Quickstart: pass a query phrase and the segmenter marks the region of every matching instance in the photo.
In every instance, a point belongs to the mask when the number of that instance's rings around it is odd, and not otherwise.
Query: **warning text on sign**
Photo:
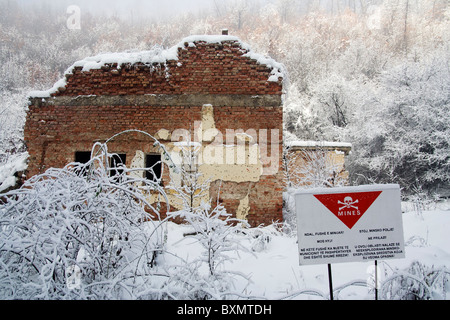
[[[324,264],[373,260],[404,258],[404,250],[403,227],[400,206],[400,189],[398,185],[377,185],[373,186],[349,187],[330,189],[312,189],[290,194],[295,197],[298,231],[300,264]]]

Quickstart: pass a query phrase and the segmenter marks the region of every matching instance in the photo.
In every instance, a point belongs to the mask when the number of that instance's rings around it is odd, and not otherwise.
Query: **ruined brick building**
[[[43,172],[50,167],[63,167],[70,162],[85,161],[96,141],[103,142],[117,133],[131,129],[142,130],[152,135],[165,145],[168,151],[175,156],[182,142],[193,141],[202,148],[202,157],[198,169],[210,182],[209,198],[214,199],[220,187],[220,199],[229,212],[248,220],[251,225],[267,224],[282,220],[282,169],[283,113],[282,100],[284,75],[282,66],[274,61],[252,52],[248,46],[235,37],[225,35],[221,36],[194,36],[183,39],[179,44],[168,50],[157,50],[100,55],[77,62],[66,72],[65,77],[47,92],[32,92],[25,130],[25,139],[29,154],[28,176]],[[142,168],[164,160],[147,136],[137,133],[121,135],[108,144],[109,151],[119,154],[122,161],[128,166]],[[162,180],[174,179],[167,174]]]

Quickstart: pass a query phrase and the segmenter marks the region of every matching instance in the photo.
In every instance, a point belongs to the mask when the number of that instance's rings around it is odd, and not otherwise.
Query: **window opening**
[[[110,176],[112,177],[121,175],[123,173],[123,169],[120,169],[121,166],[126,164],[126,154],[113,154],[110,160]]]
[[[162,168],[161,155],[159,154],[150,154],[146,155],[146,169],[147,167],[146,174],[146,179],[153,181],[155,181],[161,179]]]
[[[77,151],[79,152],[75,152],[75,162],[78,163],[82,164],[86,164],[90,161],[91,157],[91,152],[85,151]],[[83,166],[78,169],[76,169],[76,173],[81,176],[85,176],[87,175],[87,171],[88,169]]]
[[[75,162],[83,164],[85,164],[89,162],[91,157],[91,152],[87,152],[84,151],[80,152],[76,152],[75,155]]]

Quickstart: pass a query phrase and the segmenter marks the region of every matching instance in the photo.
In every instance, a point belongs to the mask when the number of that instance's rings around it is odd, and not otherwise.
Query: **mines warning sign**
[[[404,258],[404,249],[403,228],[400,204],[400,189],[398,185],[375,185],[371,186],[349,187],[327,189],[312,189],[290,194],[295,198],[298,230],[300,265],[317,264]]]

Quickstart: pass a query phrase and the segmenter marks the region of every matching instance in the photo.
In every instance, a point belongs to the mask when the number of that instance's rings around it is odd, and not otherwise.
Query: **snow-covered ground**
[[[17,179],[15,176],[16,173],[25,170],[27,167],[28,152],[22,152],[24,153],[19,153],[6,157],[4,161],[0,161],[0,192],[5,190],[16,185]]]
[[[250,233],[259,233],[260,237],[242,237],[242,244],[249,250],[239,252],[234,261],[228,263],[226,269],[242,272],[249,278],[251,282],[236,280],[236,291],[250,297],[272,299],[329,299],[328,265],[299,266],[297,239],[295,234],[287,235],[277,231],[274,227],[270,226],[262,230],[249,230]],[[405,259],[386,260],[378,261],[378,276],[380,288],[388,279],[391,283],[396,279],[394,275],[403,274],[405,278],[418,279],[407,284],[416,287],[427,283],[434,299],[450,299],[450,287],[448,283],[450,266],[450,210],[450,201],[435,204],[432,210],[423,211],[414,209],[412,204],[405,203],[403,217],[406,255]],[[374,299],[374,261],[364,263],[341,263],[332,265],[334,299]],[[192,239],[183,237],[183,233],[188,233],[191,227],[169,224],[168,250],[187,259],[197,256],[201,249],[198,243]],[[420,275],[420,267],[430,272],[424,272]],[[435,271],[431,277],[431,271]]]
[[[71,235],[80,229],[71,227],[80,223],[85,226],[84,216],[99,214],[102,218],[106,211],[110,220],[121,225],[120,230],[113,224],[105,229],[109,232],[136,235],[139,244],[146,243],[144,247],[128,247],[128,236],[118,237],[127,251],[117,263],[123,269],[113,280],[104,275],[105,291],[91,292],[90,267],[97,267],[86,262],[82,267],[89,271],[79,279],[86,279],[83,289],[97,299],[118,298],[168,298],[202,298],[207,291],[211,294],[210,298],[231,299],[329,299],[328,265],[299,266],[297,237],[292,227],[285,226],[283,231],[274,225],[263,228],[236,228],[238,233],[227,233],[227,237],[234,237],[226,240],[217,231],[229,232],[219,223],[221,217],[213,218],[208,210],[198,212],[200,220],[181,225],[169,222],[159,225],[168,229],[160,239],[166,239],[163,252],[158,258],[155,269],[145,264],[133,263],[145,256],[138,254],[139,259],[131,259],[140,250],[148,250],[147,245],[156,229],[148,222],[148,232],[136,231],[134,222],[129,226],[124,222],[122,213],[127,212],[141,218],[139,212],[144,210],[137,203],[125,201],[131,195],[135,199],[143,196],[134,186],[133,178],[125,189],[99,167],[96,174],[91,174],[91,182],[87,182],[83,176],[77,176],[77,168],[69,167],[62,169],[56,169],[48,173],[53,179],[31,179],[31,188],[23,188],[16,192],[23,193],[24,199],[17,201],[11,201],[0,208],[4,228],[15,231],[10,233],[0,233],[0,243],[8,243],[12,253],[22,250],[36,259],[33,247],[38,247],[36,253],[42,258],[54,259],[54,274],[62,273],[61,269],[74,262],[72,256],[78,254]],[[379,299],[450,299],[450,199],[444,202],[432,203],[421,201],[402,203],[402,212],[406,259],[378,260]],[[34,271],[24,260],[17,260],[35,283],[36,293],[27,291],[30,287],[27,278],[23,283],[14,263],[15,255],[4,255],[6,265],[13,274],[7,274],[3,268],[0,286],[5,297],[50,298],[82,299],[88,297],[68,287],[64,276],[53,280],[50,276],[42,285],[38,279],[33,277]],[[361,263],[341,263],[332,265],[334,298],[355,300],[374,299],[374,261]],[[89,247],[91,254],[96,255],[102,246],[88,243],[95,240],[99,230],[94,226],[89,234],[80,234],[82,245]],[[129,282],[121,276],[137,275],[138,266],[148,280],[147,289]],[[10,176],[26,159],[19,157],[0,170],[5,177]],[[214,254],[215,276],[209,278],[208,256]],[[111,290],[117,281],[133,292],[129,294]],[[164,283],[150,281],[156,274],[167,282],[164,288],[158,288]],[[230,279],[234,279],[234,288],[217,282],[224,281],[228,284]],[[58,287],[59,293],[47,290],[47,285]],[[240,245],[240,251],[226,251],[236,244]],[[99,264],[113,267],[107,258]],[[61,259],[53,257],[53,252],[58,248]],[[43,259],[42,273],[50,264]],[[40,226],[31,230],[26,227],[30,223]],[[65,223],[54,224],[50,221],[57,218]],[[215,252],[204,250],[219,245]],[[116,246],[115,242],[107,242],[101,245]],[[40,245],[27,246],[30,241],[35,244],[40,241]],[[124,184],[129,176],[123,172]],[[129,255],[131,263],[127,265],[125,259]],[[147,296],[146,289],[156,294]],[[16,230],[27,231],[15,235]],[[205,229],[216,233],[200,232]],[[212,239],[213,245],[204,244]],[[118,191],[127,191],[125,195]],[[139,241],[141,235],[145,241]]]

